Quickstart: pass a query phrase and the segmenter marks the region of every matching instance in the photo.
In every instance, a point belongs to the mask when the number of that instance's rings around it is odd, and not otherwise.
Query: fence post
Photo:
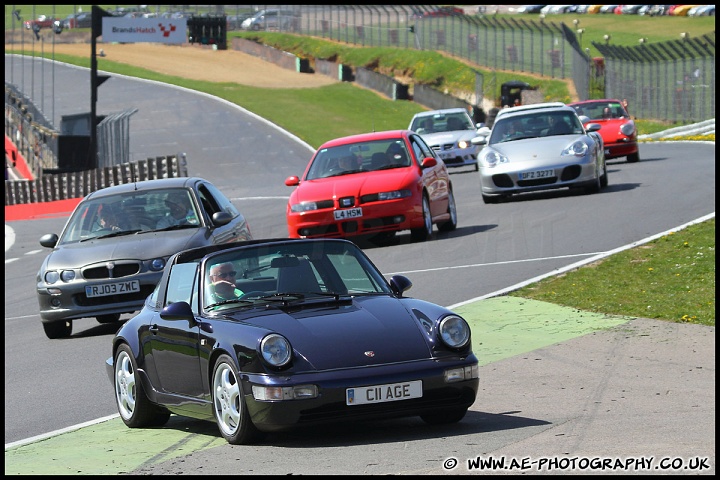
[[[389,35],[389,40],[392,45],[398,45],[399,43],[399,39],[398,30],[396,29],[390,29],[388,33]]]
[[[478,35],[476,34],[469,34],[468,37],[468,50],[471,51],[477,51],[478,47]]]

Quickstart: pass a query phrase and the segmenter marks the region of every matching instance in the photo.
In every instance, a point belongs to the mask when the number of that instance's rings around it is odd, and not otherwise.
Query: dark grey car
[[[42,246],[54,249],[43,262],[37,274],[37,293],[42,324],[48,338],[67,337],[72,333],[72,319],[94,317],[101,323],[117,322],[122,314],[138,311],[159,280],[167,259],[176,252],[189,248],[252,239],[249,227],[244,217],[224,194],[208,181],[197,177],[152,180],[113,186],[91,193],[78,204],[60,234],[46,234],[39,240]]]

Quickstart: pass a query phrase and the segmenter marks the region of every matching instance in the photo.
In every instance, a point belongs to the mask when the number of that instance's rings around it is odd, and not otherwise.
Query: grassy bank
[[[552,277],[510,293],[510,295],[549,302],[595,312],[708,325],[715,325],[715,218],[666,235],[649,243],[615,254],[601,261],[558,276]]]

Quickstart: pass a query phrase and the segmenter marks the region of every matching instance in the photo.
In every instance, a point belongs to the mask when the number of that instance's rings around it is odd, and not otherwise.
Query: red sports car
[[[293,238],[307,238],[326,237],[343,238],[359,236],[390,238],[398,231],[410,229],[412,241],[423,241],[431,237],[434,223],[442,231],[453,231],[457,225],[457,214],[451,183],[446,166],[420,136],[409,130],[396,130],[355,135],[331,140],[320,146],[310,161],[302,177],[292,176],[286,179],[285,184],[295,188],[290,197],[286,211],[289,236]]]
[[[571,103],[568,105],[574,108],[585,126],[589,123],[596,123],[601,125],[599,132],[604,142],[606,160],[622,157],[626,157],[627,161],[633,163],[640,160],[637,138],[637,128],[627,111],[627,102],[614,99],[597,99]]]

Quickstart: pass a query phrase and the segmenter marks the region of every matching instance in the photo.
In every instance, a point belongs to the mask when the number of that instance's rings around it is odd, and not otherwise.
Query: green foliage
[[[715,218],[671,233],[644,245],[615,254],[601,261],[555,277],[549,278],[510,293],[510,295],[550,302],[589,311],[715,326]]]
[[[232,32],[232,35],[274,47],[280,50],[292,53],[302,58],[318,58],[357,67],[362,67],[376,70],[380,73],[402,79],[411,78],[413,83],[428,85],[442,91],[446,90],[456,95],[475,91],[476,76],[475,72],[482,74],[485,82],[485,97],[499,99],[501,84],[511,80],[519,80],[538,87],[544,94],[547,100],[571,101],[570,92],[566,81],[553,79],[543,79],[514,72],[495,71],[476,66],[471,66],[464,62],[434,51],[407,49],[388,47],[359,47],[316,38],[271,32]]]

